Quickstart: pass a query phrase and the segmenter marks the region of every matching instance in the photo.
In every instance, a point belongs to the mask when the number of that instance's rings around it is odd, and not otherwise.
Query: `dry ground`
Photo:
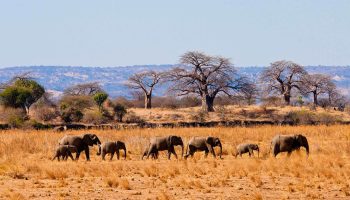
[[[89,131],[96,133],[102,141],[125,140],[128,150],[127,160],[102,161],[96,154],[97,146],[91,148],[91,162],[86,162],[84,155],[76,162],[70,160],[65,162],[50,161],[53,151],[59,140],[65,134],[81,134],[86,131],[71,131],[64,133],[55,133],[51,131],[29,131],[13,130],[0,132],[0,199],[150,199],[350,199],[350,126],[340,125],[333,126],[307,126],[293,127],[267,126],[246,128],[242,127],[232,128],[193,128],[171,129],[143,129],[116,131]],[[168,161],[163,152],[158,160],[140,160],[140,154],[149,137],[156,135],[167,135],[174,134],[182,136],[187,144],[190,136],[213,135],[222,138],[224,154],[223,160],[214,159],[210,156],[205,159],[202,153],[197,153],[194,158],[186,161],[181,159]],[[310,145],[310,155],[307,160],[304,149],[294,153],[288,159],[284,153],[275,159],[268,156],[268,148],[272,137],[278,133],[284,134],[303,133],[308,137]],[[236,144],[249,141],[258,143],[261,147],[261,158],[250,158],[246,155],[242,158],[235,158],[231,155],[235,152],[233,148]],[[180,148],[175,149],[180,153]]]

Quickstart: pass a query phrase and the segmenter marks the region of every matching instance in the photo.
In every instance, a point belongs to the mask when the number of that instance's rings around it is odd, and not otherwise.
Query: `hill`
[[[124,83],[130,75],[134,74],[134,73],[148,69],[157,70],[168,70],[175,66],[173,65],[134,65],[136,66],[116,67],[86,67],[64,66],[38,66],[18,67],[0,68],[0,83],[3,83],[11,79],[13,76],[21,74],[28,73],[40,83],[49,91],[50,91],[57,96],[66,88],[75,84],[87,82],[99,82],[105,90],[109,93],[111,97],[122,96],[129,97],[131,93],[126,93]],[[350,66],[307,66],[306,69],[309,73],[322,73],[331,75],[333,79],[344,95],[350,95]],[[237,67],[238,72],[247,76],[252,80],[255,80],[258,75],[265,67]],[[155,95],[160,96],[164,95],[166,89],[165,85],[155,91]]]

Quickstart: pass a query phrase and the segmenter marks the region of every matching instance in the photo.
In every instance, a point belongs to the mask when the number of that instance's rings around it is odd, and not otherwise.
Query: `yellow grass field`
[[[52,156],[59,139],[66,134],[81,134],[87,131],[70,131],[62,133],[56,133],[52,131],[32,131],[12,130],[0,132],[0,199],[350,199],[350,126],[342,125],[332,126],[275,126],[224,128],[190,128],[168,129],[163,128],[155,129],[115,130],[108,131],[96,130],[88,131],[98,135],[102,142],[120,140],[126,143],[128,151],[127,160],[121,160],[103,161],[96,155],[97,145],[90,149],[91,162],[86,162],[83,152],[79,161],[51,161]],[[140,160],[141,152],[151,136],[169,135],[170,134],[182,136],[186,145],[191,136],[203,136],[212,135],[220,137],[223,144],[223,160],[211,158],[213,156],[204,157],[202,152],[196,153],[194,158],[186,160],[178,159],[167,160],[165,154],[161,152],[159,160]],[[284,154],[279,155],[276,159],[268,155],[271,138],[278,133],[283,134],[301,133],[308,137],[310,148],[310,157],[306,157],[304,148],[288,157]],[[235,153],[234,146],[242,142],[254,142],[259,144],[261,149],[260,158],[250,158],[246,155],[236,159],[231,155]],[[180,147],[176,147],[177,153],[181,153]]]

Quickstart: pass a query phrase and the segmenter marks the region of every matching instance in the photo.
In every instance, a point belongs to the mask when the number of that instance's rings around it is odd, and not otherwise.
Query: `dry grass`
[[[330,108],[326,110],[320,107],[316,110],[312,110],[308,107],[304,106],[304,107],[287,106],[283,107],[267,107],[254,105],[250,106],[238,106],[230,105],[223,108],[221,112],[219,107],[216,108],[218,112],[208,113],[208,117],[206,117],[206,121],[221,121],[223,117],[226,120],[263,120],[270,121],[281,120],[281,116],[285,116],[288,112],[293,111],[301,111],[301,110],[316,114],[318,115],[326,113],[337,118],[342,119],[345,121],[350,121],[350,116],[348,112],[344,112],[336,111]],[[131,108],[130,110],[147,122],[163,122],[194,121],[194,115],[200,111],[200,107],[191,107],[189,108],[170,109],[168,108],[153,108],[152,110],[148,110],[140,108]]]
[[[81,134],[86,131],[72,131],[65,133],[55,133],[51,131],[22,131],[16,130],[4,131],[0,132],[0,199],[77,199],[81,198],[92,199],[121,199],[125,198],[134,199],[207,199],[211,198],[222,199],[308,199],[323,198],[327,199],[350,198],[350,126],[340,125],[332,126],[305,126],[291,127],[276,126],[224,128],[193,128],[171,129],[141,129],[117,131],[101,131],[95,130],[89,131],[97,134],[102,141],[122,140],[126,142],[128,153],[127,161],[121,160],[103,161],[96,154],[97,146],[91,148],[91,162],[86,162],[83,153],[80,160],[76,162],[70,161],[64,162],[50,161],[59,139],[66,134]],[[139,160],[143,148],[150,136],[174,134],[182,136],[186,144],[191,136],[215,135],[221,138],[225,154],[223,160],[213,159],[210,155],[206,160],[202,153],[195,154],[194,158],[186,160],[181,159],[168,161],[164,152],[160,153],[160,159],[155,161],[151,160]],[[278,133],[284,134],[303,133],[308,137],[310,144],[310,157],[306,158],[304,149],[294,153],[288,159],[284,153],[275,159],[267,155],[271,138]],[[242,142],[252,142],[260,144],[261,158],[250,158],[246,155],[236,159],[232,156],[235,146]],[[178,153],[181,149],[176,147]]]

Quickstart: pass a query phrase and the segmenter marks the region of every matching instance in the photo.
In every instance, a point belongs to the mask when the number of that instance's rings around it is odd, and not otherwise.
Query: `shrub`
[[[122,122],[123,118],[127,112],[127,111],[126,107],[121,104],[115,104],[117,105],[113,106],[113,108],[115,115],[116,116],[118,121],[121,122]]]
[[[220,105],[218,107],[217,105],[216,112],[217,112],[219,117],[221,121],[226,121],[227,119],[226,112],[227,114],[227,109],[224,107],[226,106]]]
[[[86,112],[83,117],[82,121],[85,123],[95,124],[99,124],[106,123],[108,120],[109,119],[102,114],[104,113],[102,113],[97,110],[90,110]]]
[[[311,112],[304,110],[300,110],[302,111],[291,111],[285,115],[284,120],[286,122],[293,125],[308,124],[315,124],[316,120],[315,114],[314,114]]]
[[[341,117],[332,115],[328,113],[321,113],[317,115],[317,119],[320,124],[324,124],[329,125],[334,124],[338,122],[341,122],[342,120],[342,118]]]
[[[34,113],[34,118],[35,118],[42,121],[48,122],[53,120],[59,116],[59,113],[55,108],[47,106],[42,106],[44,107],[38,108],[36,109]]]
[[[27,117],[25,113],[22,109],[7,108],[2,111],[1,110],[0,121],[7,123],[10,128],[18,128],[22,127]]]
[[[128,123],[144,123],[145,121],[140,117],[136,115],[133,111],[129,111],[126,115],[125,117],[125,121]]]
[[[83,118],[84,114],[79,110],[70,109],[70,110],[62,112],[61,117],[63,121],[67,123],[74,122],[80,122]]]
[[[208,112],[201,110],[199,110],[199,111],[195,113],[192,117],[192,120],[199,122],[205,122],[208,116]]]

